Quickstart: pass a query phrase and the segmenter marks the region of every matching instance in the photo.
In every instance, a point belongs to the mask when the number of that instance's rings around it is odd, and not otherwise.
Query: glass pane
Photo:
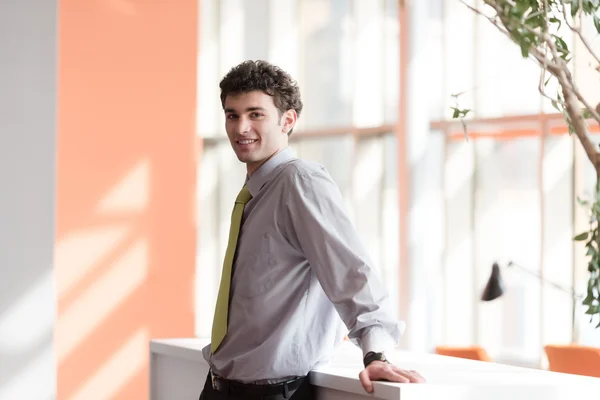
[[[544,148],[543,171],[544,217],[543,223],[544,247],[543,272],[544,278],[567,288],[571,287],[573,279],[573,244],[571,239],[573,235],[573,138],[567,135],[561,136],[552,135],[547,137]],[[572,296],[549,285],[544,285],[543,320],[543,343],[567,343],[571,342]]]
[[[338,126],[349,126],[352,122],[352,108],[354,80],[353,61],[353,35],[352,2],[345,0],[304,0],[299,2],[300,14],[300,59],[300,73],[298,79],[302,90],[305,107],[302,120],[302,128],[308,128]]]
[[[473,328],[475,320],[475,310],[474,301],[477,301],[475,289],[473,256],[474,236],[474,144],[459,140],[449,140],[447,146],[447,150],[444,170],[445,194],[446,242],[444,282],[444,333],[443,344],[455,346],[468,346],[474,344]]]
[[[354,145],[354,141],[351,135],[347,135],[311,138],[293,138],[290,145],[297,157],[317,162],[325,167],[339,187],[349,209],[351,211],[351,170]]]
[[[409,198],[408,223],[408,254],[409,272],[407,285],[411,288],[409,308],[413,314],[414,324],[424,328],[420,333],[409,336],[410,345],[417,349],[430,349],[432,343],[440,342],[443,329],[443,276],[444,218],[443,189],[444,136],[437,131],[425,132],[428,136],[426,140],[419,140],[414,136],[410,138],[408,147],[412,147],[408,193]],[[400,268],[408,268],[401,265]]]
[[[381,268],[387,289],[392,299],[400,299],[399,286],[399,258],[400,228],[398,174],[398,160],[397,141],[395,133],[391,133],[383,136],[384,158],[383,185],[382,202],[382,223],[383,253],[381,257]],[[406,318],[406,316],[399,315],[399,305],[398,301],[392,301],[393,312],[401,319]]]
[[[355,71],[353,102],[353,112],[352,125],[359,127],[379,126],[383,124],[384,118],[383,96],[384,77],[382,73],[384,69],[382,64],[383,60],[384,30],[382,29],[384,5],[383,0],[354,0],[354,24],[355,28],[354,41],[354,58],[353,67]],[[342,64],[341,68],[349,68]]]
[[[367,250],[371,256],[375,267],[381,274],[382,256],[383,251],[382,230],[382,193],[385,163],[384,159],[383,140],[378,137],[357,140],[354,167],[352,171],[353,181],[352,200],[355,210],[361,212],[355,212],[354,219],[356,227],[362,238]]]
[[[466,92],[460,98],[462,108],[473,108],[473,89],[475,85],[474,78],[473,61],[475,56],[474,43],[474,15],[462,2],[446,0],[444,4],[444,12],[445,18],[443,26],[443,32],[444,86],[446,91],[443,109],[446,113],[446,118],[450,117],[450,107],[455,105],[450,95],[454,93]]]
[[[477,24],[475,56],[474,60],[476,73],[474,77],[475,113],[480,118],[510,115],[537,114],[541,108],[541,97],[538,90],[540,69],[532,60],[522,58],[519,47],[507,38],[495,27],[485,19],[480,18]]]
[[[540,219],[539,172],[540,140],[536,137],[510,140],[479,139],[476,143],[476,185],[475,206],[476,280],[479,296],[487,281],[493,261],[497,261],[504,267],[510,259],[528,270],[540,273]],[[540,331],[540,281],[515,267],[502,270],[506,286],[504,296],[489,303],[477,303],[477,317],[479,342],[498,358],[511,357],[517,354],[522,358],[538,359],[541,354]]]
[[[397,0],[386,0],[385,5],[384,22],[383,27],[384,47],[383,54],[384,84],[383,88],[384,92],[384,118],[386,124],[394,123],[398,122],[399,106],[400,76],[400,59],[401,55],[400,44],[400,29]]]

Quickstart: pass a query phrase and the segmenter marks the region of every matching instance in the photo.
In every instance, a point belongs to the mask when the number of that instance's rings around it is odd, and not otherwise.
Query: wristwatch
[[[389,363],[383,352],[368,352],[365,356],[363,360],[363,361],[365,368],[371,363],[374,361],[381,361],[387,363]]]

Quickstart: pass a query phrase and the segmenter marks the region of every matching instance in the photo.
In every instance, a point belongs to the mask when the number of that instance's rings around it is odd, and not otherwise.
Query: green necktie
[[[227,333],[228,311],[232,268],[234,257],[243,216],[244,206],[252,197],[245,185],[237,196],[232,214],[228,244],[224,260],[219,291],[216,304],[212,329],[211,346],[212,353],[215,353]]]

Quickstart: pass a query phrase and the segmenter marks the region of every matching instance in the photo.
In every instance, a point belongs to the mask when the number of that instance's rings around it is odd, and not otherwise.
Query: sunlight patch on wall
[[[127,383],[147,365],[148,359],[148,343],[150,339],[148,331],[145,327],[138,330],[126,340],[123,346],[115,352],[109,360],[97,370],[95,374],[79,389],[77,393],[70,397],[69,400],[101,400],[113,398]]]
[[[71,352],[77,348],[92,332],[138,288],[142,285],[148,273],[148,246],[146,240],[140,239],[127,250],[120,259],[115,262],[106,273],[97,280],[69,307],[61,313],[56,325],[57,349],[57,357],[59,362],[67,358]]]
[[[150,194],[150,164],[148,160],[141,161],[133,168],[125,176],[99,203],[97,208],[97,212],[102,213],[128,213],[126,212],[138,213],[144,210],[148,205]]]
[[[50,346],[45,346],[43,351],[38,352],[38,357],[32,360],[27,367],[16,375],[13,375],[11,380],[0,385],[0,399],[5,400],[33,399],[48,400],[55,398],[55,375],[54,371],[55,365],[55,360],[54,355]]]
[[[44,275],[40,276],[30,288],[5,310],[0,315],[0,350],[3,355],[17,354],[24,351],[38,346],[51,335],[54,321],[54,313],[44,312],[48,307],[47,302],[53,292],[54,285],[52,269],[48,269]]]
[[[72,231],[59,241],[56,247],[56,254],[55,258],[57,267],[55,271],[57,285],[57,289],[59,298],[63,296],[87,274],[92,269],[97,266],[99,261],[130,234],[132,228],[125,225],[108,227],[100,227],[76,231]]]

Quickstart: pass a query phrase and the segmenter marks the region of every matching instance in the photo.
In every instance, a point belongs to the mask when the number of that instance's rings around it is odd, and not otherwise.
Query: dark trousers
[[[315,400],[316,398],[314,394],[314,387],[309,384],[309,380],[307,377],[303,384],[286,398],[283,394],[277,395],[259,397],[255,396],[242,397],[229,395],[217,391],[213,389],[209,372],[203,390],[200,396],[199,400]]]

